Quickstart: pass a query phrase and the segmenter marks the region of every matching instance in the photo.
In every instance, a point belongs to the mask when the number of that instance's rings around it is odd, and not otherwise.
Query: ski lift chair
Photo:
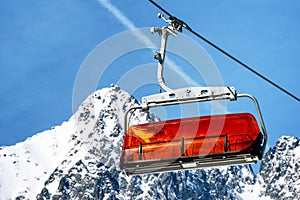
[[[175,34],[170,27],[165,28],[152,29],[152,32],[159,32],[162,36],[160,53],[156,54],[155,58],[158,59],[158,81],[160,85],[166,92],[143,97],[141,105],[130,108],[125,114],[125,134],[120,163],[120,167],[128,175],[134,175],[190,169],[254,163],[261,160],[265,149],[267,139],[267,135],[261,112],[257,100],[252,96],[248,94],[237,94],[234,87],[199,87],[183,88],[172,90],[165,85],[163,77],[163,66],[165,54],[167,38],[169,34]],[[137,109],[148,110],[153,107],[174,105],[217,100],[227,100],[234,101],[240,98],[249,98],[254,102],[257,112],[260,124],[260,128],[254,116],[249,113],[240,113],[197,117],[134,125],[128,128],[128,115]]]

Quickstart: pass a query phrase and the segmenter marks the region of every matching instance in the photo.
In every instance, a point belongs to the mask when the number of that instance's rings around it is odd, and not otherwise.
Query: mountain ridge
[[[67,122],[29,138],[25,141],[12,146],[0,148],[0,199],[18,198],[23,199],[145,199],[236,199],[249,199],[249,195],[263,199],[276,198],[267,192],[273,182],[266,179],[270,172],[261,173],[256,177],[250,165],[224,167],[153,174],[141,176],[128,177],[119,169],[119,162],[124,132],[123,128],[125,111],[130,107],[139,104],[132,96],[115,85],[92,93],[81,105],[76,113]],[[159,120],[155,116],[147,112],[137,111],[132,114],[131,123],[142,123]],[[284,148],[287,152],[298,147]],[[262,163],[268,163],[270,160],[263,160]],[[299,194],[296,187],[295,194]],[[264,172],[264,168],[260,170]]]

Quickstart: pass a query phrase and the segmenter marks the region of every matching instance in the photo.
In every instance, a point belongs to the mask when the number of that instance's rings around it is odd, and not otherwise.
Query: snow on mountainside
[[[237,166],[213,168],[202,170],[194,170],[154,174],[141,176],[128,177],[119,169],[119,162],[124,131],[123,127],[125,111],[138,102],[126,92],[113,84],[110,88],[105,88],[90,95],[82,104],[74,115],[60,126],[55,127],[51,130],[40,133],[25,141],[9,147],[0,147],[0,199],[80,199],[249,199],[253,199],[260,196],[266,198],[270,193],[274,181],[270,176],[273,172],[264,172],[263,167],[258,182],[250,166]],[[144,123],[148,121],[158,121],[156,117],[146,112],[136,111],[131,116],[130,123]],[[281,169],[291,166],[288,162],[296,161],[292,168],[294,173],[299,174],[299,154],[296,160],[286,160],[286,165],[280,165]],[[298,142],[291,152],[286,146],[281,145],[286,151],[281,153],[296,154]],[[272,157],[266,160],[270,154],[271,149],[263,163],[267,166]],[[292,188],[296,188],[300,177],[294,177],[296,181]],[[294,191],[299,195],[299,189]],[[261,189],[260,182],[264,186]]]
[[[44,182],[49,176],[49,175],[61,162],[67,155],[68,150],[72,148],[75,144],[70,138],[71,133],[75,131],[73,124],[73,119],[72,117],[68,123],[64,123],[60,126],[55,127],[51,130],[45,131],[29,138],[24,142],[19,143],[13,146],[5,147],[0,147],[0,199],[7,199],[11,197],[15,197],[21,195],[32,197],[42,189]]]
[[[269,149],[262,161],[260,171],[258,177],[258,183],[260,184],[261,196],[265,196],[274,199],[282,199],[289,200],[300,199],[300,140],[295,137],[286,136],[282,136],[277,142],[275,147]]]
[[[122,121],[122,115],[128,106],[136,105],[136,101],[127,93],[120,91],[118,87],[112,87],[96,92],[88,97],[86,101],[82,104],[77,112],[70,118],[68,122],[64,122],[61,126],[54,127],[50,130],[38,134],[28,139],[24,142],[19,143],[13,146],[5,147],[0,147],[0,199],[7,199],[19,196],[34,199],[39,192],[43,189],[45,182],[57,168],[65,163],[67,158],[69,164],[77,159],[85,156],[90,149],[89,144],[92,146],[95,140],[99,139],[99,130],[93,130],[94,125],[106,126],[109,131],[108,134],[113,134],[113,132],[120,132]],[[109,112],[114,112],[119,115],[120,119],[112,119]],[[146,116],[144,113],[143,116],[139,116],[139,120],[146,122]],[[90,138],[94,135],[93,139]]]

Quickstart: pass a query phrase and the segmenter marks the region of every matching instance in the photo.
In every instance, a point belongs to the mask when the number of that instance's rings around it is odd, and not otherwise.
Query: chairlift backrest
[[[218,156],[222,154],[235,154],[247,153],[256,156],[261,151],[256,150],[262,148],[261,143],[262,139],[259,127],[253,115],[246,113],[240,113],[238,114],[232,114],[211,116],[207,116],[190,118],[171,120],[159,122],[135,125],[129,128],[125,136],[122,152],[122,156],[123,162],[131,163],[135,162],[160,160],[165,159],[173,159],[173,161],[186,157],[193,158]]]

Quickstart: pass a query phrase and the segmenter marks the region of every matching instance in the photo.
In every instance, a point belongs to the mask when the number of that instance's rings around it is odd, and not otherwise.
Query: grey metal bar
[[[128,124],[129,126],[128,121],[128,115],[132,110],[141,109],[142,109],[142,106],[134,106],[130,108],[125,112],[124,119],[124,135],[125,135],[128,129]]]
[[[238,93],[237,98],[244,97],[249,98],[254,102],[258,115],[262,130],[264,138],[263,148],[262,152],[264,152],[267,144],[267,140],[268,138],[266,129],[263,119],[261,112],[261,110],[257,100],[255,97],[249,94],[239,94]],[[262,154],[261,156],[263,156]]]
[[[140,142],[139,145],[138,154],[139,152],[139,160],[143,159],[142,158],[143,151],[142,142]]]
[[[184,156],[185,151],[184,144],[184,137],[182,137],[181,140],[181,156]]]

